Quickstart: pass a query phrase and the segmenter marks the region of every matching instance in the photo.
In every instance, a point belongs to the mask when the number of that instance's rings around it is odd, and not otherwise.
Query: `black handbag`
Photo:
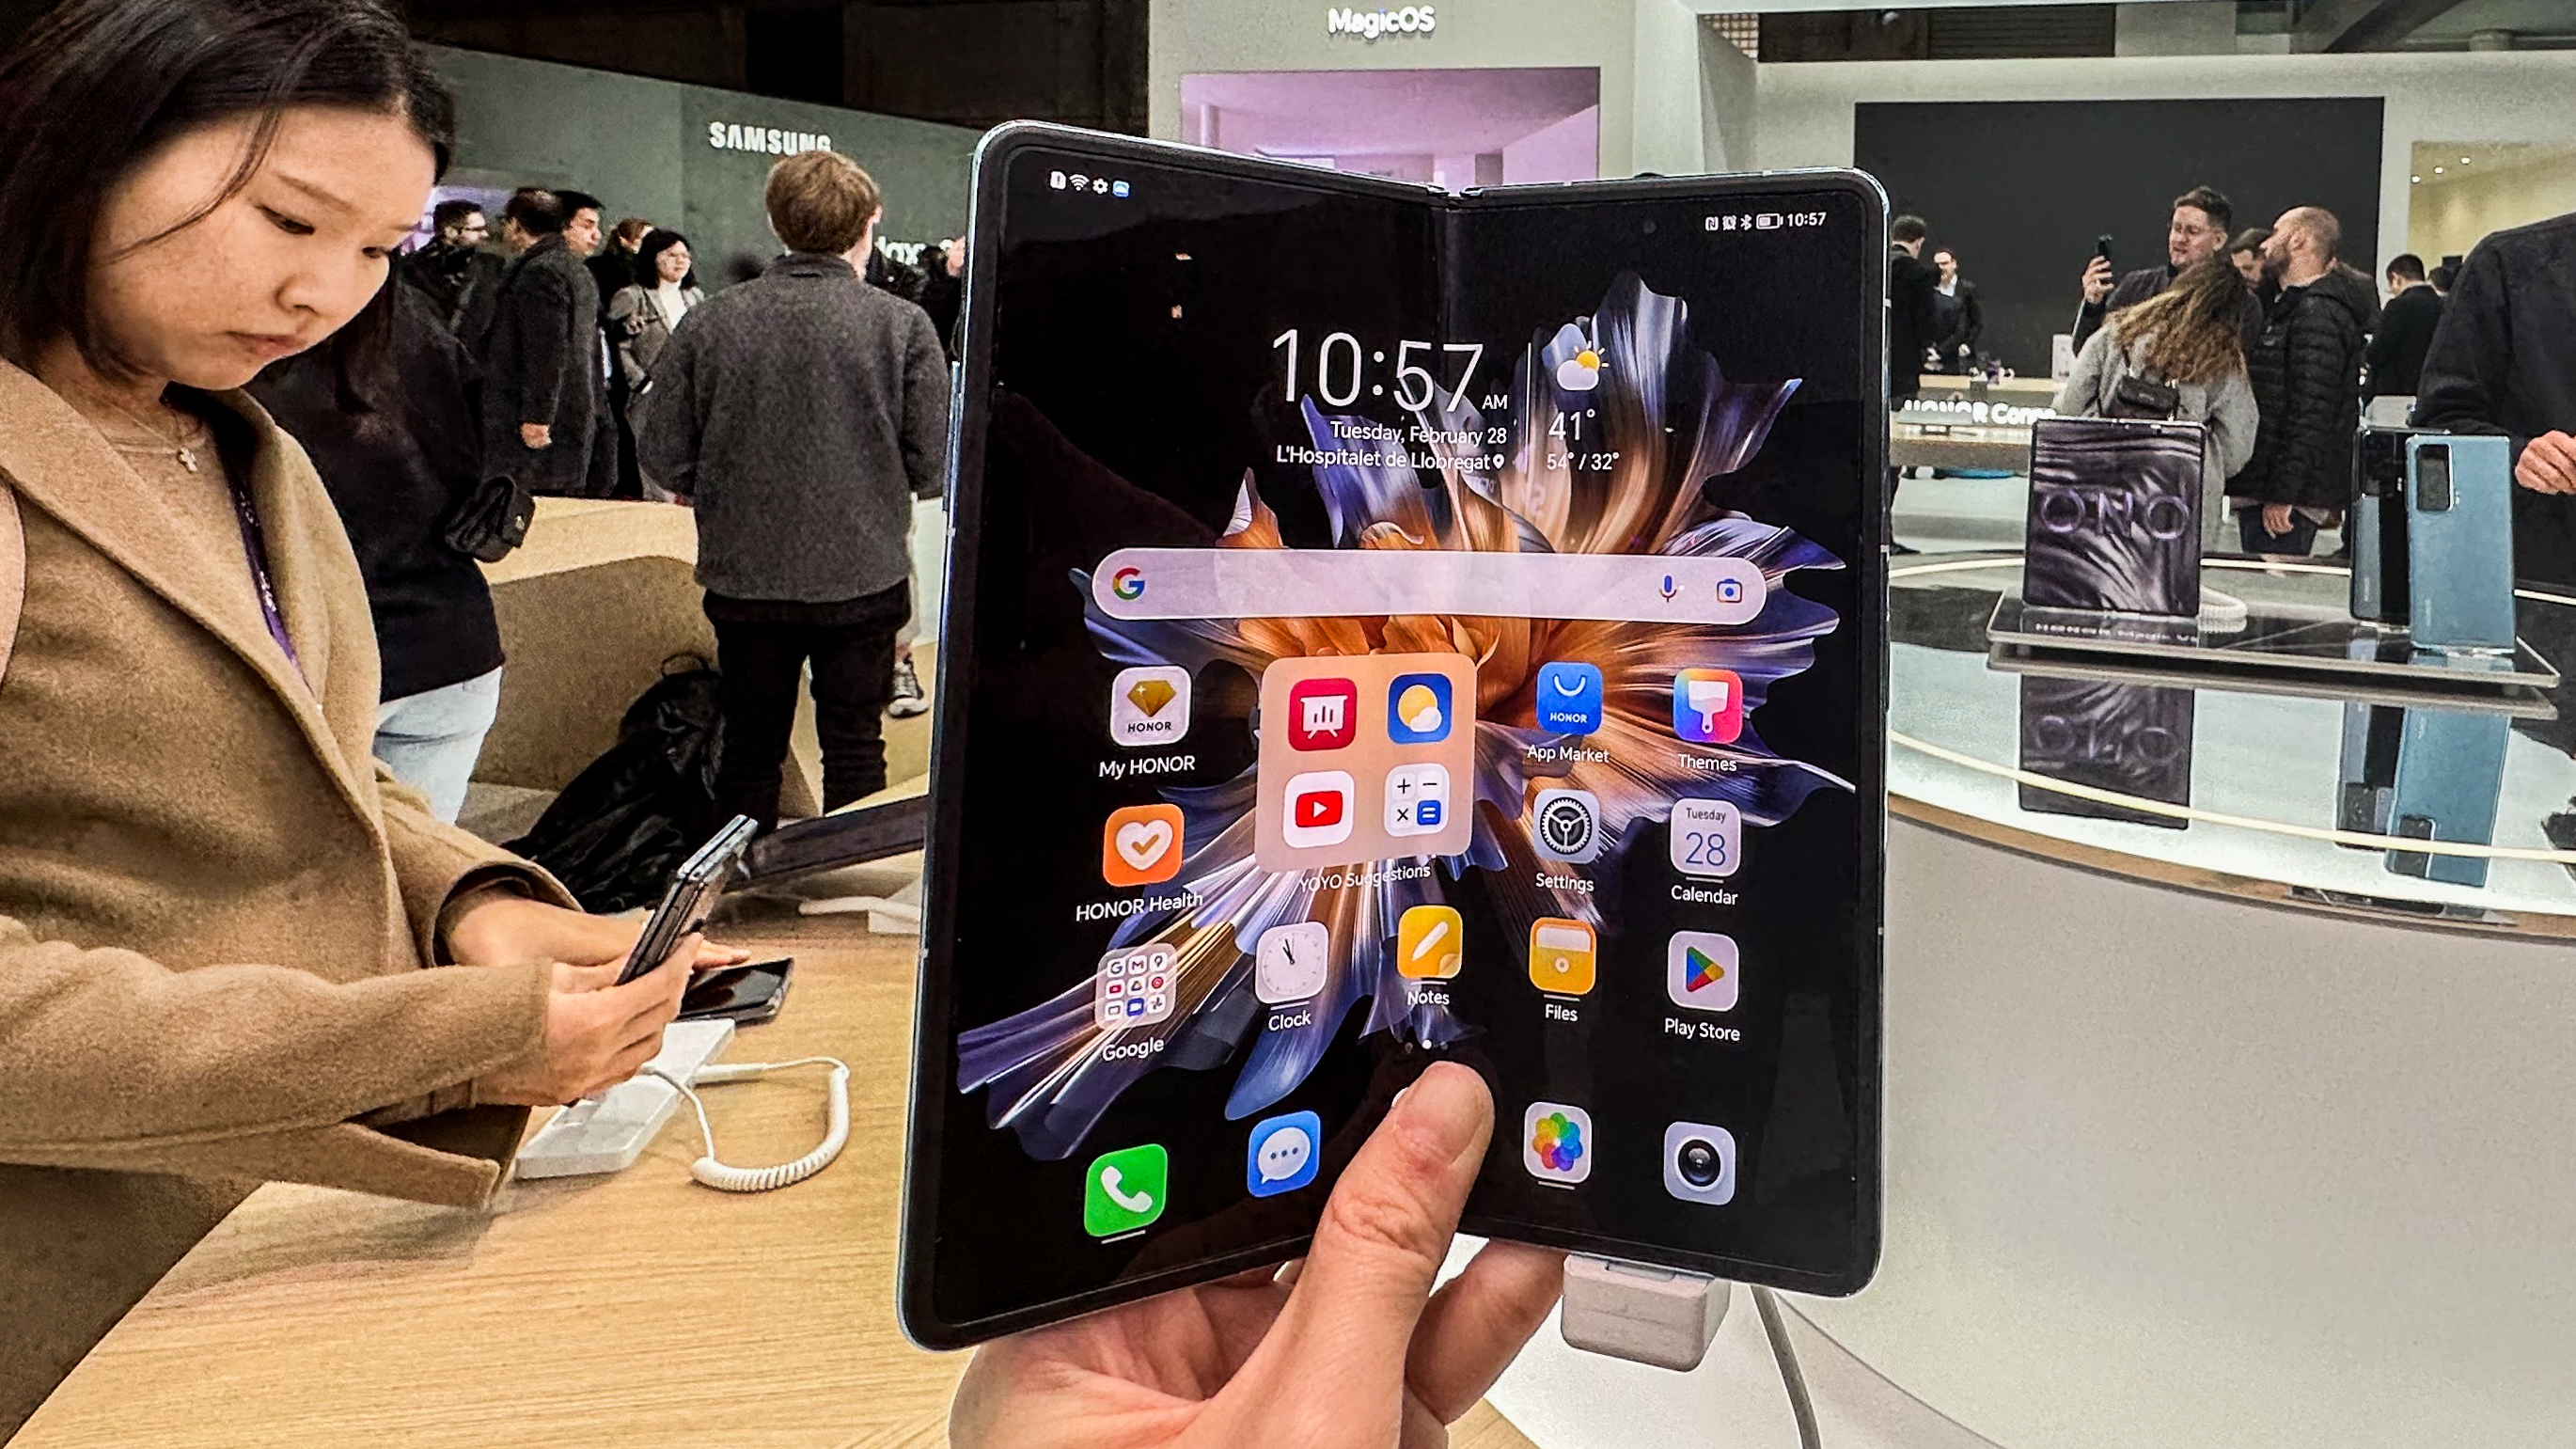
[[[444,537],[449,546],[484,563],[497,563],[525,541],[533,516],[536,501],[530,491],[509,476],[489,477],[458,505],[445,524]]]
[[[2103,416],[2116,419],[2167,421],[2175,419],[2181,407],[2180,393],[2174,385],[2134,373],[2124,373],[2115,385]]]

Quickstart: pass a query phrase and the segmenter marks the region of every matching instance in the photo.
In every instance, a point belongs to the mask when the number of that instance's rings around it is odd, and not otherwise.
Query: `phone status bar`
[[[1053,169],[1049,174],[1049,186],[1051,190],[1083,192],[1123,199],[1128,198],[1132,192],[1127,180]]]

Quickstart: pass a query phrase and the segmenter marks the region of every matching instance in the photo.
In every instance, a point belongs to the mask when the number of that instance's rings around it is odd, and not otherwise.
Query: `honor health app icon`
[[[1190,722],[1192,677],[1186,669],[1172,665],[1124,669],[1115,678],[1110,697],[1110,727],[1114,742],[1132,749],[1177,743],[1187,734]]]

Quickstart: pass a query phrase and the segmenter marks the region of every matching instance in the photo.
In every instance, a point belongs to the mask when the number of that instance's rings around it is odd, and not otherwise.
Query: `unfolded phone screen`
[[[1314,174],[1022,145],[991,158],[964,419],[906,1259],[905,1317],[918,1337],[959,1342],[1289,1252],[1392,1095],[1435,1058],[1467,1062],[1492,1084],[1498,1119],[1467,1227],[1826,1292],[1856,1288],[1875,1262],[1882,582],[1874,556],[1884,214],[1864,183],[1835,177],[1446,199]]]

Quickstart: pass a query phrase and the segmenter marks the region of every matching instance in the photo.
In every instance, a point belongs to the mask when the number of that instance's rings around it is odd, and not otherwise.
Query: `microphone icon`
[[[1661,580],[1660,591],[1663,598],[1669,603],[1675,596],[1677,592],[1673,576],[1667,574]]]

